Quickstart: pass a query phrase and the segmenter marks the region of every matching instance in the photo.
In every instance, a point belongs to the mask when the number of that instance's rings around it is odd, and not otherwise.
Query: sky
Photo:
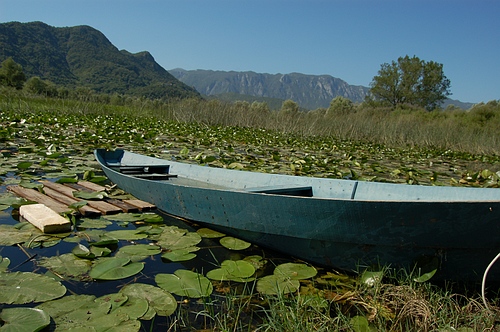
[[[383,64],[389,63],[407,55],[443,64],[444,73],[451,82],[452,99],[475,103],[500,99],[500,0],[495,0],[0,0],[0,22],[25,22],[40,21],[55,27],[88,25],[102,32],[118,49],[133,52],[149,51],[160,65],[167,70],[176,68],[233,71],[253,71],[258,73],[283,74],[295,72],[312,75],[331,75],[354,85],[368,86]]]

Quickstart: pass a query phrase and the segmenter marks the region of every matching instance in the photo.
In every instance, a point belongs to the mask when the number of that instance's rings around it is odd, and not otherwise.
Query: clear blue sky
[[[173,68],[248,71],[263,73],[283,73],[326,74],[343,79],[350,84],[368,86],[383,63],[389,63],[401,56],[418,56],[421,60],[443,63],[445,75],[451,80],[451,98],[467,102],[479,102],[500,99],[500,1],[494,0],[183,0],[0,0],[0,22],[18,21],[23,22],[40,21],[56,27],[88,25],[101,31],[116,47],[133,53],[148,50],[166,70]]]

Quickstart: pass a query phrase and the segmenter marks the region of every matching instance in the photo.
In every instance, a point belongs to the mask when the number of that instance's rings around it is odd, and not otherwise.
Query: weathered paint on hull
[[[409,268],[415,260],[423,255],[437,256],[442,264],[438,276],[449,279],[464,279],[479,280],[487,265],[500,250],[500,201],[374,201],[260,194],[238,190],[225,190],[211,187],[201,188],[175,184],[174,180],[154,181],[121,174],[103,165],[103,170],[110,180],[140,199],[151,202],[167,213],[206,224],[259,245],[289,254],[308,261],[341,269],[356,269],[360,266],[376,263]],[[494,269],[491,278],[500,276]]]

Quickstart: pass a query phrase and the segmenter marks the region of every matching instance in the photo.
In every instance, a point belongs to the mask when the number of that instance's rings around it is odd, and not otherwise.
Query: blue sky
[[[485,102],[500,98],[500,1],[494,0],[248,0],[0,0],[0,22],[18,21],[23,22],[40,21],[56,27],[88,25],[100,30],[116,47],[133,53],[148,50],[161,66],[168,70],[172,68],[247,71],[276,74],[296,72],[315,75],[326,74],[343,79],[350,84],[368,86],[383,63],[389,63],[401,56],[418,56],[421,60],[443,63],[445,75],[451,80],[451,98],[467,102]]]

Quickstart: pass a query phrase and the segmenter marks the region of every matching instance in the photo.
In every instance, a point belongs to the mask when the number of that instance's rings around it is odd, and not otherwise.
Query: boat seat
[[[148,173],[142,173],[140,174],[129,174],[132,175],[134,177],[143,179],[154,180],[167,180],[171,178],[175,178],[178,176],[174,174],[168,174]]]
[[[270,186],[258,187],[246,188],[245,190],[249,192],[270,194],[277,195],[297,196],[306,197],[312,197],[313,195],[312,187],[310,186],[291,187],[287,185],[279,185],[275,186]]]
[[[130,166],[118,164],[116,165],[108,163],[107,165],[111,168],[124,174],[150,174],[155,173],[164,174],[168,174],[170,165],[130,165]]]

